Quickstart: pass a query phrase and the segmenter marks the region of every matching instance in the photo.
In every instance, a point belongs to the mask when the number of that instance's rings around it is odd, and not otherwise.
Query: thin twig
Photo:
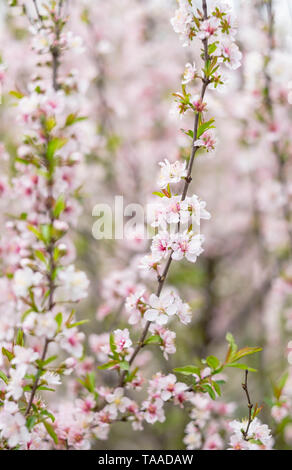
[[[248,440],[248,434],[249,430],[252,420],[252,413],[253,405],[251,402],[251,401],[248,388],[248,370],[246,370],[245,373],[245,381],[246,382],[242,383],[242,387],[245,393],[247,398],[249,414],[248,415],[248,421],[247,426],[245,431],[243,431],[243,435],[245,440]]]

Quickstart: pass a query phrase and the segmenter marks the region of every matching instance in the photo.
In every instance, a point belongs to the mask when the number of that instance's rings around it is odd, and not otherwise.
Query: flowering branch
[[[181,201],[183,202],[186,198],[190,184],[192,180],[192,171],[195,157],[197,152],[200,148],[200,145],[196,145],[198,138],[198,130],[201,114],[198,110],[195,115],[194,126],[191,155],[189,161],[187,169],[187,174],[185,178],[185,181],[182,192]],[[210,77],[206,75],[210,58],[208,52],[208,40],[206,36],[202,40],[204,52],[204,75],[201,82],[203,82],[200,94],[200,101],[203,102],[206,90],[211,81]],[[158,276],[158,285],[156,293],[156,297],[160,297],[166,279],[173,259],[174,250],[172,248],[162,274]],[[151,323],[152,322],[148,320],[146,324],[135,349],[129,360],[131,366],[133,362],[141,349],[144,345],[144,342],[147,336]],[[208,21],[207,0],[202,0],[203,17],[202,17],[201,21]],[[124,371],[121,376],[119,385],[123,387],[127,371]],[[178,228],[181,226],[178,223]]]

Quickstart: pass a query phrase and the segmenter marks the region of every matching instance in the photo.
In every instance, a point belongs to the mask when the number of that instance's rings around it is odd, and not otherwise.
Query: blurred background
[[[250,359],[249,364],[259,370],[250,376],[250,392],[254,401],[264,405],[261,419],[272,427],[278,448],[292,448],[292,427],[290,397],[292,393],[292,337],[292,268],[291,259],[292,237],[291,214],[292,192],[291,174],[292,154],[292,1],[273,0],[274,22],[272,41],[270,35],[266,1],[232,0],[238,19],[238,43],[243,54],[242,67],[227,77],[228,83],[220,93],[210,89],[207,97],[209,113],[216,121],[218,143],[216,153],[200,153],[195,163],[192,191],[205,201],[213,218],[201,227],[206,239],[204,253],[196,263],[173,263],[168,281],[193,308],[193,322],[187,327],[176,325],[176,353],[167,360],[153,348],[139,356],[149,375],[158,370],[169,372],[171,368],[194,363],[211,353],[223,358],[226,351],[225,333],[230,330],[240,346],[262,346],[263,352]],[[187,62],[200,61],[200,50],[183,48],[169,23],[177,4],[171,0],[71,0],[70,5],[70,29],[82,37],[86,47],[72,65],[70,56],[61,66],[65,69],[74,66],[80,73],[84,96],[83,108],[88,117],[84,141],[88,143],[88,151],[80,179],[82,186],[78,196],[82,209],[74,234],[75,244],[71,246],[72,254],[76,249],[79,267],[86,272],[92,283],[89,298],[78,307],[78,317],[91,319],[83,328],[89,337],[88,356],[95,354],[98,363],[104,362],[97,343],[102,344],[104,333],[118,327],[127,327],[126,297],[138,282],[154,287],[156,281],[140,278],[138,260],[149,248],[149,241],[140,239],[139,233],[131,240],[95,240],[91,232],[95,219],[92,215],[93,206],[105,202],[112,205],[116,195],[122,195],[126,203],[151,203],[159,167],[157,163],[165,158],[172,160],[190,155],[190,142],[181,130],[192,127],[192,116],[181,119],[172,112],[173,92],[179,91],[182,73]],[[9,90],[25,89],[34,65],[34,57],[29,52],[29,35],[26,21],[18,9],[8,9],[5,1],[1,0],[0,55],[0,80],[2,92],[0,111],[0,197],[3,177],[12,178],[19,136]],[[98,448],[183,449],[184,428],[189,420],[187,411],[169,407],[167,422],[146,427],[143,433],[134,432],[129,424],[120,423],[115,426],[109,441],[98,443]],[[231,369],[223,397],[224,401],[235,404],[234,416],[246,416],[246,404],[241,388],[243,373]],[[289,375],[285,390],[288,410],[281,420],[270,414],[275,402],[275,384],[287,371]],[[111,373],[99,371],[100,381],[111,383]],[[5,73],[5,80],[1,78],[1,66]]]

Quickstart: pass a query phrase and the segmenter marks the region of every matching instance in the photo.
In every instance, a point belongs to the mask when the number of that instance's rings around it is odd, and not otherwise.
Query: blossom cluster
[[[197,330],[208,336],[208,327],[222,331],[228,321],[224,303],[229,284],[222,255],[233,249],[223,236],[222,249],[215,219],[214,228],[216,242],[211,250],[207,245],[210,215],[196,180],[196,194],[192,193],[193,166],[202,150],[210,152],[218,147],[214,131],[215,121],[210,115],[215,101],[220,116],[222,104],[215,91],[227,82],[225,72],[231,74],[240,64],[241,54],[235,42],[236,24],[229,2],[181,0],[171,24],[185,46],[193,46],[196,62],[188,56],[181,83],[182,91],[174,94],[173,111],[194,121],[192,130],[186,130],[177,138],[165,98],[165,89],[173,89],[169,64],[181,62],[181,49],[173,61],[172,47],[163,48],[161,62],[155,38],[167,42],[174,35],[166,19],[169,35],[157,34],[159,13],[166,20],[165,2],[127,0],[106,2],[99,8],[89,0],[74,1],[66,10],[66,1],[37,0],[26,10],[28,2],[13,0],[11,4],[21,6],[30,24],[30,50],[28,70],[34,67],[36,72],[26,86],[21,81],[9,95],[18,113],[12,120],[24,136],[13,157],[11,178],[0,177],[0,194],[9,213],[5,218],[5,232],[0,242],[1,270],[0,289],[3,301],[0,310],[0,449],[69,449],[86,450],[97,445],[96,440],[112,439],[110,433],[116,422],[132,424],[127,429],[147,432],[148,424],[165,423],[171,407],[177,406],[190,416],[183,441],[187,449],[272,449],[273,443],[270,430],[257,419],[231,422],[236,406],[219,399],[225,380],[221,373],[226,367],[243,369],[248,367],[236,361],[260,348],[245,348],[238,351],[231,334],[226,358],[221,361],[208,353],[211,346],[206,337],[206,348],[196,344]],[[144,226],[133,228],[129,240],[92,244],[87,218],[95,199],[121,189],[128,199],[142,199],[153,190],[153,170],[159,165],[156,196],[149,218],[153,233],[150,249],[143,236]],[[291,412],[290,376],[275,387],[271,413],[277,427]],[[78,318],[77,304],[88,296],[89,277],[75,266],[76,249],[71,238],[74,233],[79,253],[96,279],[91,288],[91,297],[85,306],[90,317],[96,311],[96,322],[87,329]],[[208,356],[195,364],[169,370],[185,353],[179,341],[193,325],[196,337],[191,336],[192,354]],[[167,285],[169,269],[180,270],[180,261],[196,262],[204,249],[207,255],[200,266],[184,264],[189,278],[179,294],[173,275]],[[281,209],[287,200],[278,181],[271,185],[266,181],[274,205]],[[286,269],[281,284],[274,285],[275,300],[273,308],[277,309],[291,280]],[[246,128],[241,142],[253,144],[263,130],[261,117],[255,129]],[[213,185],[204,184],[208,208],[213,206],[217,193]],[[231,205],[227,210],[226,227],[238,217],[242,228],[242,215]],[[0,84],[5,81],[6,73],[15,75],[15,63],[0,66]],[[281,133],[269,117],[269,139],[273,144]],[[266,199],[267,191],[259,191],[260,208],[267,212],[271,205]],[[131,11],[122,26],[114,23],[124,9]],[[193,280],[198,274],[207,279],[200,292]],[[208,178],[199,161],[197,175],[203,181]],[[268,62],[269,74],[277,75],[276,71],[271,58]],[[233,196],[248,205],[241,192],[234,190]],[[81,187],[85,179],[87,201],[84,205]],[[226,144],[224,151],[231,167],[231,151]],[[242,259],[236,254],[234,266],[234,271]],[[212,297],[219,290],[218,308]],[[197,305],[202,306],[200,314],[192,314]],[[144,77],[135,79],[140,66]],[[122,97],[116,84],[122,84],[124,92]],[[215,308],[217,323],[210,320]],[[1,145],[0,154],[8,158]],[[119,55],[127,66],[116,60]],[[259,103],[255,93],[253,106]],[[291,315],[285,310],[287,323]],[[84,96],[90,81],[88,97]],[[206,293],[206,307],[202,300]]]
[[[79,172],[84,148],[81,141],[83,116],[79,116],[78,89],[72,81],[71,71],[63,79],[58,76],[60,58],[65,49],[63,34],[69,39],[71,35],[63,32],[66,22],[58,10],[55,2],[50,2],[43,14],[37,10],[32,29],[35,35],[32,47],[36,49],[36,40],[41,44],[45,35],[50,32],[50,44],[48,48],[37,48],[37,52],[46,56],[38,62],[38,74],[33,76],[25,92],[11,91],[12,96],[17,100],[18,124],[24,136],[17,150],[11,187],[6,186],[5,197],[14,214],[12,219],[6,221],[6,232],[1,241],[1,253],[7,253],[2,269],[5,275],[1,280],[1,291],[4,302],[1,306],[1,397],[0,423],[1,447],[28,449],[45,445],[47,433],[54,437],[52,425],[59,411],[51,412],[39,396],[41,390],[54,391],[61,383],[61,376],[70,374],[83,354],[84,333],[79,331],[72,305],[87,296],[89,282],[85,273],[76,269],[74,265],[74,250],[68,234],[69,227],[76,224],[80,209],[76,198],[80,184]],[[74,46],[67,40],[66,50]],[[14,314],[7,317],[7,309]]]

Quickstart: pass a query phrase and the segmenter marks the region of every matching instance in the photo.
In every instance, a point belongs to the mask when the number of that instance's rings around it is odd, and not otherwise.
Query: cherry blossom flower
[[[61,284],[61,286],[57,288],[56,292],[56,296],[59,301],[66,301],[70,300],[74,302],[86,297],[89,284],[89,282],[85,273],[81,271],[76,271],[74,266],[72,264],[66,268],[61,270],[58,274],[58,278]]]
[[[169,251],[171,247],[171,239],[169,233],[165,231],[161,232],[160,232],[155,236],[153,237],[152,241],[151,250],[154,257],[160,260],[163,258],[165,258],[169,255]]]
[[[127,349],[131,347],[132,343],[131,339],[130,338],[130,334],[128,329],[120,330],[122,329],[118,329],[114,331],[114,342],[116,346],[117,350],[118,353],[122,353],[126,351],[127,351]]]
[[[28,267],[24,269],[19,269],[15,272],[13,280],[13,289],[15,294],[20,297],[22,296],[26,296],[27,292],[28,289],[33,286],[37,286],[41,281],[42,280],[42,276],[40,273],[34,272],[29,268]]]
[[[185,67],[185,70],[183,76],[182,84],[187,84],[191,82],[191,81],[195,79],[197,71],[195,63],[191,64],[192,63],[187,63]]]
[[[231,449],[238,449],[245,450],[243,449],[256,450],[271,450],[273,446],[273,439],[271,435],[271,432],[267,425],[261,423],[261,422],[258,418],[254,418],[251,423],[249,428],[248,435],[246,439],[244,439],[243,433],[247,428],[247,420],[240,422],[235,420],[230,423],[230,427],[231,427],[234,433],[231,437],[230,443]],[[260,441],[258,443],[253,441]]]
[[[62,334],[60,337],[59,341],[61,348],[68,352],[70,354],[77,358],[81,357],[83,353],[83,343],[85,336],[83,332],[79,332],[77,328],[68,328],[63,330]]]
[[[168,184],[180,182],[182,178],[186,177],[187,173],[186,166],[186,162],[182,162],[178,161],[171,163],[166,159],[164,161],[159,163],[161,168],[159,177],[158,184],[162,189],[166,188]]]
[[[1,436],[3,439],[7,439],[7,441],[9,448],[13,448],[20,444],[24,445],[28,443],[30,439],[30,435],[28,430],[26,426],[26,421],[23,415],[19,413],[11,414],[3,410],[0,414],[0,424]]]
[[[39,353],[32,350],[34,349],[30,348],[26,348],[15,344],[13,352],[14,353],[14,357],[11,362],[11,364],[13,364],[17,366],[20,365],[24,365],[28,366],[31,363],[35,362],[39,357]]]
[[[185,231],[185,232],[176,234],[172,236],[172,241],[171,245],[173,252],[171,257],[175,260],[180,260],[184,257],[191,262],[196,262],[197,258],[203,251],[202,244],[204,240],[204,236],[200,234],[196,235],[192,232]]]
[[[187,450],[191,450],[198,449],[201,447],[202,443],[202,439],[200,431],[194,422],[190,421],[192,422],[189,422],[185,430],[186,434],[183,440],[183,441],[186,446]]]
[[[155,399],[154,401],[150,400],[147,400],[142,403],[142,405],[144,412],[143,412],[145,420],[150,424],[153,424],[158,421],[159,422],[164,422],[165,420],[165,416],[163,408],[163,401],[160,399]]]
[[[145,312],[144,318],[149,321],[153,321],[159,325],[163,325],[168,322],[169,316],[173,316],[176,313],[177,309],[176,305],[175,305],[173,297],[169,295],[165,295],[161,297],[157,297],[155,294],[151,294],[149,301],[149,307]]]
[[[123,388],[117,388],[111,393],[107,394],[106,399],[106,401],[110,404],[110,408],[111,407],[122,413],[124,413],[132,403],[130,399],[129,398],[124,396],[124,392]]]
[[[12,397],[14,400],[18,400],[23,394],[23,380],[26,373],[27,365],[25,364],[21,364],[15,369],[11,368],[9,372],[10,378],[8,385],[7,384],[6,398]]]
[[[212,131],[205,131],[201,136],[201,137],[194,142],[194,146],[201,147],[205,148],[208,152],[214,150],[216,145],[216,139]]]

